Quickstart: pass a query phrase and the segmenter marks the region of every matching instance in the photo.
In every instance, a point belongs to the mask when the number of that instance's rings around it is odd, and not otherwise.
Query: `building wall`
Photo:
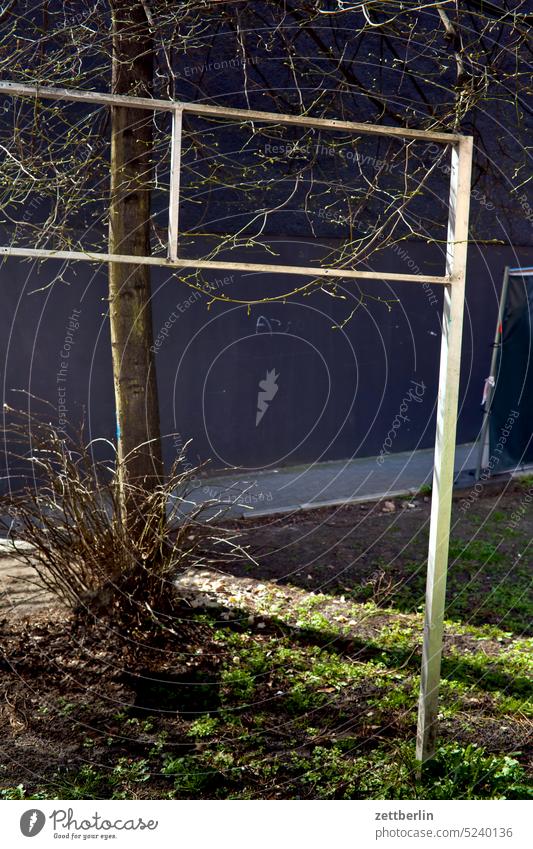
[[[264,304],[250,310],[234,304],[213,304],[164,269],[156,269],[153,281],[154,334],[166,461],[186,442],[189,461],[210,460],[214,469],[233,465],[256,469],[423,448],[433,445],[440,339],[441,291],[412,284],[343,281],[336,299],[321,292],[284,303]],[[106,269],[89,264],[30,263],[11,258],[2,265],[0,276],[0,354],[3,402],[17,408],[28,404],[27,393],[49,402],[47,416],[59,426],[70,430],[85,418],[87,438],[114,437],[114,411],[108,322],[106,315]],[[480,403],[484,378],[488,373],[500,285],[505,265],[533,265],[533,249],[472,245],[469,258],[458,441],[475,440],[481,421]],[[231,274],[209,276],[216,291],[237,297],[245,291],[264,296],[282,292],[301,278]],[[436,255],[424,243],[405,243],[405,255],[396,250],[384,253],[383,267],[391,271],[415,267],[435,273]],[[279,240],[279,262],[305,263],[315,259],[325,248],[317,243]]]

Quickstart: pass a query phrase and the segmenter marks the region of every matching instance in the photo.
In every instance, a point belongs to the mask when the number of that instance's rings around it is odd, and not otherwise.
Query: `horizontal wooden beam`
[[[350,132],[380,136],[387,136],[428,141],[444,144],[458,144],[463,136],[458,134],[370,124],[321,118],[303,115],[298,116],[252,110],[231,108],[202,103],[194,103],[127,96],[81,90],[29,85],[15,82],[0,82],[0,93],[13,96],[23,96],[55,100],[67,100],[75,102],[83,102],[95,105],[122,106],[155,111],[173,111],[178,107],[185,112],[202,116],[288,125]]]
[[[333,267],[325,268],[317,267],[224,261],[177,258],[172,260],[163,256],[147,256],[119,255],[106,253],[22,248],[4,246],[0,248],[0,256],[33,258],[40,260],[54,259],[59,260],[84,261],[103,263],[113,262],[135,265],[150,265],[177,269],[182,268],[235,271],[255,273],[265,273],[345,279],[368,279],[387,280],[400,282],[429,283],[439,285],[450,285],[450,277],[433,276],[420,274],[406,274]]]

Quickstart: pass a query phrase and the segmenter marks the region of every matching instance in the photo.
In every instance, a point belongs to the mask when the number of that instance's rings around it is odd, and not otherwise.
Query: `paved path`
[[[219,475],[207,478],[202,487],[194,491],[190,497],[191,501],[220,500],[228,505],[224,514],[237,517],[253,515],[260,516],[330,505],[368,500],[381,497],[393,497],[418,491],[424,484],[431,483],[433,467],[433,448],[418,451],[390,454],[381,464],[373,457],[313,464],[251,473]],[[463,470],[475,468],[476,450],[471,443],[457,446],[455,468],[457,477]],[[11,553],[11,543],[0,539],[0,555]],[[468,481],[474,482],[473,476]]]
[[[322,463],[274,470],[214,477],[208,478],[204,486],[194,494],[198,498],[220,498],[230,504],[228,513],[235,516],[250,515],[265,515],[339,503],[362,501],[382,496],[395,496],[419,490],[424,484],[431,483],[433,467],[433,448],[414,452],[399,453],[387,456],[381,465],[374,457]],[[475,468],[476,450],[471,443],[457,446],[456,455],[456,476],[468,469]]]

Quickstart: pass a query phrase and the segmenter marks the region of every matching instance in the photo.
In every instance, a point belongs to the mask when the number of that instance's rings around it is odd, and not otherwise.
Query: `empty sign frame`
[[[10,96],[86,103],[98,106],[127,107],[150,111],[166,111],[172,113],[171,160],[167,257],[126,255],[77,251],[0,247],[0,255],[81,261],[155,265],[178,268],[223,269],[335,278],[388,280],[444,285],[444,296],[434,465],[422,662],[417,735],[417,757],[422,763],[432,757],[435,750],[443,629],[454,467],[467,251],[472,153],[472,138],[463,135],[281,114],[173,101],[1,82],[0,92]],[[378,272],[338,267],[308,267],[179,258],[178,246],[182,117],[184,113],[235,120],[350,132],[360,134],[426,141],[451,146],[451,170],[450,177],[446,268],[443,276]]]

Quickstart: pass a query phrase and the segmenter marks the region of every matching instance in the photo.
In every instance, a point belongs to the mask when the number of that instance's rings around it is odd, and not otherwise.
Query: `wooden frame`
[[[341,130],[362,134],[421,140],[446,145],[459,143],[461,135],[343,121],[221,107],[215,105],[132,97],[78,90],[35,86],[0,81],[0,94],[85,103],[96,106],[125,106],[148,111],[166,111],[172,113],[171,163],[167,257],[134,257],[136,263],[219,270],[239,270],[251,272],[266,272],[292,275],[354,279],[387,279],[400,282],[420,282],[442,285],[449,284],[448,274],[441,276],[416,274],[386,273],[340,267],[330,268],[296,266],[178,258],[178,230],[182,117],[184,112],[201,116],[333,130]],[[30,249],[22,254],[23,249],[0,247],[0,255],[25,256],[41,259],[48,258],[131,263],[132,257],[121,255],[80,251],[68,252],[43,249]]]
[[[416,752],[419,762],[425,762],[434,755],[437,717],[453,482],[467,251],[472,153],[472,137],[411,129],[229,108],[203,104],[130,97],[110,94],[0,82],[0,92],[9,95],[88,103],[94,105],[125,106],[152,111],[172,111],[171,168],[169,200],[168,257],[130,256],[99,253],[0,247],[0,255],[47,259],[78,260],[210,269],[224,269],[321,277],[371,279],[440,284],[445,286],[437,411],[437,422],[428,561],[428,567]],[[445,276],[375,272],[355,269],[306,267],[185,259],[178,258],[179,201],[182,117],[184,112],[203,116],[354,132],[362,134],[424,140],[452,147],[446,263]]]

